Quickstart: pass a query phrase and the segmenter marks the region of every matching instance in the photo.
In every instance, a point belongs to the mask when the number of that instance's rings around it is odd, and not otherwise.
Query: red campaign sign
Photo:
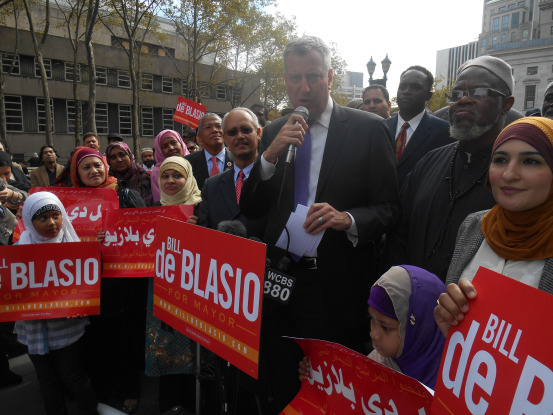
[[[63,248],[57,244],[26,245],[0,246],[0,322],[11,321],[45,319],[100,314],[100,277],[101,269],[100,246],[99,242],[73,242],[63,244]]]
[[[103,271],[102,277],[154,277],[155,250],[154,250],[156,235],[157,221],[159,217],[163,216],[186,222],[193,213],[194,206],[190,205],[171,206],[113,210],[105,212],[103,220],[103,229],[105,233],[105,239],[102,245]]]
[[[190,124],[193,128],[197,128],[200,119],[204,116],[206,111],[206,107],[193,101],[187,99],[179,96],[178,101],[173,118],[173,120],[183,124]]]
[[[266,248],[264,244],[198,226],[159,217],[155,244],[156,252],[154,286],[154,314],[159,318],[188,337],[196,341],[249,375],[257,379],[258,373],[259,343]]]
[[[50,187],[35,187],[30,190],[30,194],[41,191],[45,191],[53,193],[58,197],[64,206],[75,230],[82,242],[95,241],[98,233],[102,226],[102,213],[106,210],[110,210],[119,209],[119,203],[117,193],[112,189],[80,188]],[[16,228],[18,238],[25,229],[22,220],[20,219]]]
[[[429,414],[433,398],[430,390],[416,380],[378,363],[369,358],[341,345],[321,340],[309,339],[295,339],[311,362],[310,377],[302,383],[300,391],[293,400],[281,413],[285,415],[307,414],[311,415],[336,414],[344,415],[351,414],[382,415],[387,414],[415,414],[420,415]]]
[[[460,324],[450,328],[443,354],[435,392],[432,414],[545,414],[553,414],[553,357],[550,346],[553,342],[553,333],[547,324],[549,316],[553,315],[553,296],[505,276],[481,267],[472,281],[479,295],[470,304],[470,310]]]

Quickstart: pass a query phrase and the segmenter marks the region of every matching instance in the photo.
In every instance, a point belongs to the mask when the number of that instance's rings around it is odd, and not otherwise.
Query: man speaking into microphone
[[[379,241],[396,221],[399,209],[395,160],[388,129],[384,121],[373,114],[342,107],[330,98],[333,73],[330,62],[330,50],[320,38],[305,37],[289,42],[284,51],[284,77],[289,99],[294,107],[306,107],[309,115],[307,123],[299,112],[272,122],[263,131],[259,156],[244,186],[240,206],[245,215],[253,218],[268,214],[268,220],[263,239],[268,245],[268,256],[275,265],[287,252],[275,246],[287,220],[298,204],[308,206],[308,213],[302,228],[309,234],[325,233],[315,252],[300,258],[292,256],[288,273],[296,278],[296,284],[289,302],[264,318],[263,329],[268,336],[274,337],[269,353],[262,350],[261,359],[270,359],[273,366],[271,379],[278,387],[273,398],[285,406],[293,396],[294,390],[284,391],[282,387],[299,388],[299,382],[295,382],[297,363],[289,340],[279,339],[281,335],[318,338],[333,341],[365,353],[362,342],[368,338],[369,327],[366,320],[368,295],[370,287],[377,277],[375,273]],[[296,147],[295,159],[291,164],[285,161],[290,144]]]

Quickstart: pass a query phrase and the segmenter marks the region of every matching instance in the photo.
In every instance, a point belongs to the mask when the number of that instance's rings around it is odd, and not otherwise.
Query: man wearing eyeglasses
[[[255,114],[247,108],[239,107],[230,111],[224,116],[222,124],[225,144],[235,160],[233,167],[216,176],[207,179],[202,189],[202,201],[199,208],[198,219],[198,225],[216,229],[220,222],[230,220],[238,220],[244,224],[248,232],[248,236],[260,236],[262,221],[250,220],[241,213],[239,206],[239,202],[242,192],[243,185],[249,176],[257,156],[262,129]]]
[[[185,157],[190,163],[192,167],[194,176],[197,182],[198,188],[201,190],[206,179],[231,168],[233,164],[233,158],[231,153],[225,148],[223,139],[222,120],[217,114],[211,113],[207,113],[200,119],[197,131],[197,136],[203,147],[203,150],[190,154]]]
[[[503,60],[489,56],[482,56],[467,62],[459,68],[455,84],[448,96],[449,104],[450,135],[459,142],[434,150],[421,159],[408,176],[401,191],[403,214],[402,221],[396,232],[389,236],[387,249],[390,264],[405,263],[419,266],[435,274],[445,281],[448,268],[452,256],[459,227],[468,214],[493,207],[495,203],[491,193],[485,186],[493,143],[505,124],[505,116],[514,102],[513,92],[514,82],[510,66]]]
[[[449,144],[454,141],[450,136],[448,123],[426,112],[426,103],[432,96],[432,89],[434,81],[433,75],[425,68],[421,66],[411,66],[401,74],[397,94],[397,101],[399,108],[398,114],[386,120],[394,141],[393,145],[396,153],[398,181],[398,185],[400,189],[408,174],[419,160],[431,150]]]

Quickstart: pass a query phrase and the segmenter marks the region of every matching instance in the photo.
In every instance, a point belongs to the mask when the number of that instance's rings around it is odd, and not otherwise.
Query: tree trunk
[[[133,103],[132,110],[132,123],[133,149],[135,156],[138,160],[138,156],[140,153],[140,141],[139,118],[139,110],[140,106],[139,101],[139,86],[137,80],[136,65],[135,60],[134,47],[132,44],[129,48],[129,71],[131,79],[132,93],[132,99]]]
[[[96,94],[96,75],[95,62],[92,43],[90,40],[86,42],[87,59],[89,71],[89,95],[88,100],[89,104],[87,117],[90,131],[91,131],[97,134],[97,130],[95,116]]]
[[[73,66],[73,91],[75,114],[75,131],[74,135],[75,141],[75,147],[79,147],[80,143],[81,115],[81,102],[78,96],[78,86],[79,72],[77,60],[78,50],[78,38],[75,42],[77,47],[74,49]]]

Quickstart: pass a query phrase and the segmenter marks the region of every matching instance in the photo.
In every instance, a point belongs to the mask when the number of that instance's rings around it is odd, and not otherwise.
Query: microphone
[[[302,106],[299,106],[294,110],[292,114],[297,114],[301,115],[304,119],[306,122],[309,116],[309,112],[308,109]],[[293,160],[295,152],[295,146],[292,144],[290,144],[287,151],[286,159],[286,163],[291,164]],[[296,120],[295,124],[299,123]]]
[[[237,236],[247,238],[247,232],[246,228],[243,223],[237,220],[228,220],[220,222],[217,226],[218,231]]]

